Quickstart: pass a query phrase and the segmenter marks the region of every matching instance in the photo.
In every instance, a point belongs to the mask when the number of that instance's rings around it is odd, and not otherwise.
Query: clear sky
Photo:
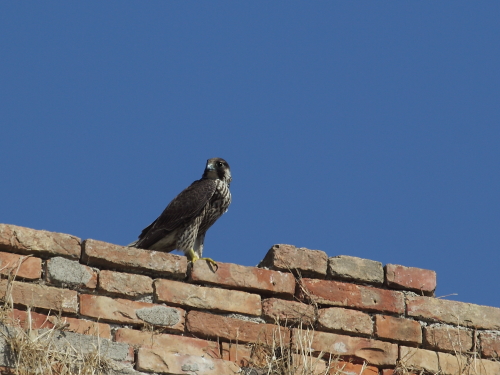
[[[466,302],[500,307],[500,21],[500,1],[443,1],[437,2],[393,1],[297,2],[169,1],[34,1],[12,2],[0,2],[0,111],[1,201],[0,222],[70,234],[124,245],[136,239],[141,230],[157,217],[172,198],[202,174],[207,158],[224,157],[231,165],[233,202],[228,212],[208,231],[204,254],[222,262],[256,265],[274,243],[283,243],[326,251],[329,256],[348,255],[390,263],[436,270],[438,277],[437,295]]]

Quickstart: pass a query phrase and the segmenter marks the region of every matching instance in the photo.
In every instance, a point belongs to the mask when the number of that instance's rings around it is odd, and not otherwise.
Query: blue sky
[[[2,176],[0,222],[71,234],[124,245],[135,240],[142,229],[155,219],[174,196],[201,176],[207,158],[223,157],[231,164],[233,202],[228,212],[208,231],[204,254],[220,261],[255,266],[275,242],[326,251],[329,256],[348,255],[437,271],[438,295],[466,302],[500,307],[499,283],[500,243],[500,3],[496,1],[388,2],[245,2],[97,1],[75,2],[1,2],[0,7],[0,149]]]

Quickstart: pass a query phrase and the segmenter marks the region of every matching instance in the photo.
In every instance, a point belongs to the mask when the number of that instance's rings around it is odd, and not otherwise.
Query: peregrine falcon
[[[176,249],[184,252],[190,262],[194,262],[200,259],[204,259],[216,266],[216,262],[209,258],[202,258],[205,234],[220,216],[226,212],[231,202],[231,196],[229,188],[232,179],[229,165],[224,159],[218,158],[208,159],[202,178],[195,181],[172,200],[158,218],[151,224],[143,230],[136,241],[127,246],[133,247],[168,252]]]

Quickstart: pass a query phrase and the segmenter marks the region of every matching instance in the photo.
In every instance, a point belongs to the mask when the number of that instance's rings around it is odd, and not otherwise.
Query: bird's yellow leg
[[[204,258],[206,257],[201,258],[196,254],[192,248],[186,253],[186,255],[189,261],[193,263],[199,260],[205,260],[208,262],[217,269],[218,269],[218,265],[217,264],[213,259],[209,258]]]

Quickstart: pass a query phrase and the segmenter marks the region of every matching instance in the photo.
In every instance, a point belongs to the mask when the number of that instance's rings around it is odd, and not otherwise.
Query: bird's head
[[[207,161],[206,167],[202,178],[207,179],[219,179],[225,182],[229,185],[232,179],[229,165],[224,159],[220,158],[212,158]]]

